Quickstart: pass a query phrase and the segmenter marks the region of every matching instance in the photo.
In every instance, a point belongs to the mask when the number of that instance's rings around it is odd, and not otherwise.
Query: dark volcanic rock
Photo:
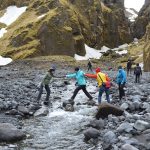
[[[118,107],[111,104],[106,103],[102,103],[99,107],[98,111],[96,115],[96,119],[103,118],[109,117],[107,116],[110,114],[117,116],[121,116],[122,115],[124,111]]]
[[[11,124],[7,123],[0,123],[0,142],[12,142],[21,140],[27,136],[22,132],[22,131],[17,129],[16,127]]]

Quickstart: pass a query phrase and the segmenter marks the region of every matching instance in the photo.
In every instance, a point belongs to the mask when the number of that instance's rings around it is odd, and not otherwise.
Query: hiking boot
[[[92,101],[93,99],[94,98],[89,98],[89,101]]]
[[[74,100],[73,99],[69,99],[68,101],[73,107],[74,103]]]

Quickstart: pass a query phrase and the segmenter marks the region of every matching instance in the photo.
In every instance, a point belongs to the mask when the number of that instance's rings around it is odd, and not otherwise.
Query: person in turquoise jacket
[[[126,76],[126,72],[125,71],[122,67],[123,66],[119,66],[118,69],[117,77],[117,81],[119,92],[119,99],[121,100],[124,95],[125,97],[125,93],[124,88],[127,80]]]
[[[85,94],[89,99],[90,100],[92,100],[93,99],[91,95],[90,95],[86,89],[86,79],[84,75],[84,72],[79,69],[79,67],[76,67],[75,69],[75,73],[66,75],[67,78],[75,78],[77,81],[76,86],[77,84],[77,87],[74,92],[72,97],[71,97],[70,101],[73,101],[74,103],[74,100],[77,94],[80,90],[84,90],[83,91]]]

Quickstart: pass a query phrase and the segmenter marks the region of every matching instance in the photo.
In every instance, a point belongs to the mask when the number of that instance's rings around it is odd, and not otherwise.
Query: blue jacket
[[[126,83],[127,79],[126,78],[126,73],[123,69],[119,69],[117,76],[117,84],[121,84]]]
[[[71,78],[76,78],[78,85],[86,85],[86,80],[84,74],[84,72],[80,70],[78,72],[71,74],[66,75],[66,77]]]

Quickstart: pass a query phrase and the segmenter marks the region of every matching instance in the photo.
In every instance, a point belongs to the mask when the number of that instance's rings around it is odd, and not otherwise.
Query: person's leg
[[[118,86],[119,94],[119,98],[121,101],[122,96],[121,98],[121,86],[120,82]]]
[[[98,99],[98,104],[101,104],[101,101],[102,95],[104,91],[104,89],[102,85],[99,90]]]
[[[41,83],[40,87],[39,92],[37,99],[38,103],[41,98],[41,96],[43,92],[43,85]]]
[[[49,85],[45,85],[45,88],[47,93],[45,101],[48,102],[49,102],[50,90]]]
[[[137,75],[137,82],[140,83],[140,75]]]
[[[110,103],[110,99],[109,94],[110,96],[109,88],[105,88],[106,98],[108,103]]]
[[[129,69],[127,67],[127,75],[129,75]]]
[[[92,99],[92,97],[86,89],[86,85],[82,85],[82,89],[86,96],[90,99]]]
[[[119,99],[121,100],[123,96],[125,96],[124,88],[125,84],[119,84]]]
[[[123,99],[121,98],[126,95],[125,94],[124,88],[125,84],[121,84],[123,85],[120,85],[120,98]]]
[[[92,67],[90,67],[91,72],[93,72]]]
[[[71,100],[75,100],[74,99],[79,91],[80,90],[83,88],[80,86],[79,86],[74,90],[73,97],[72,95]]]
[[[138,75],[135,75],[135,83],[137,83],[138,77]]]

